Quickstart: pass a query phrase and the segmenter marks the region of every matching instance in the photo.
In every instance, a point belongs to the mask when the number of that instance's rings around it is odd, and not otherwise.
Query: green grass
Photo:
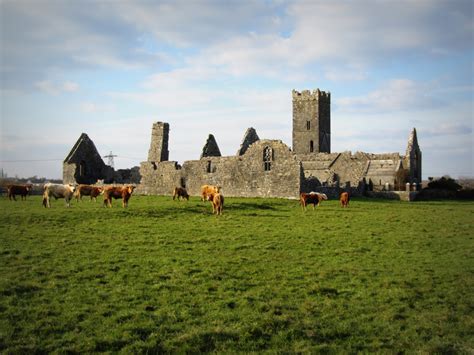
[[[25,201],[11,202],[2,197],[0,204],[0,353],[58,352],[219,352],[389,352],[472,353],[474,349],[474,241],[474,202],[402,202],[354,199],[348,209],[341,209],[336,201],[324,201],[321,207],[302,213],[297,200],[227,198],[222,217],[211,216],[211,205],[192,197],[190,201],[172,201],[170,197],[133,196],[126,210],[116,200],[112,209],[103,208],[100,202],[75,203],[67,210],[62,200],[52,201],[52,209],[43,209],[40,197],[34,196]]]

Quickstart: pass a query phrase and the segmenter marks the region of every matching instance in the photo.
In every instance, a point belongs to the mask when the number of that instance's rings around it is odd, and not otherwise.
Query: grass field
[[[62,200],[52,201],[52,209],[43,209],[39,195],[25,201],[11,202],[2,197],[0,201],[0,353],[61,352],[219,352],[406,352],[472,353],[474,349],[474,202],[402,202],[354,199],[348,209],[341,209],[336,201],[323,201],[322,207],[302,213],[297,201],[277,199],[251,199],[227,198],[223,216],[211,216],[211,206],[194,198],[189,201],[172,201],[170,197],[133,196],[126,211],[116,200],[112,209],[103,208],[100,202],[75,203],[67,210]]]

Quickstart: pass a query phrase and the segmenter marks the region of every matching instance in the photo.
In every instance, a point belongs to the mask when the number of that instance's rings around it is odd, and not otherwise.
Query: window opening
[[[310,130],[310,125],[311,127],[310,122],[311,121],[307,121],[306,124],[307,131],[308,130]]]
[[[264,170],[266,171],[270,171],[273,159],[273,150],[269,147],[265,147],[263,153]]]
[[[79,175],[80,177],[84,177],[86,174],[86,164],[84,160],[82,160],[79,165]]]
[[[314,144],[312,140],[310,142],[310,151],[311,153],[314,152]]]

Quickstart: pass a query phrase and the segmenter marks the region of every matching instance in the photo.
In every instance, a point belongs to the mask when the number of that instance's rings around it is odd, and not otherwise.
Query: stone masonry
[[[147,194],[170,195],[176,186],[185,187],[190,195],[199,196],[202,184],[221,185],[224,196],[298,198],[300,192],[321,191],[335,197],[342,190],[348,190],[357,195],[369,191],[404,190],[406,184],[410,185],[421,182],[421,154],[415,128],[410,134],[405,157],[397,153],[376,154],[361,152],[351,152],[331,153],[330,105],[331,93],[318,90],[292,91],[293,107],[293,150],[280,140],[260,139],[254,127],[247,130],[235,156],[222,156],[215,137],[210,133],[204,146],[199,160],[186,161],[181,165],[174,161],[168,161],[169,124],[164,122],[153,123],[148,159],[140,164],[139,174],[134,171],[121,173],[121,182],[128,177],[141,178],[137,193]],[[116,175],[112,168],[105,166],[97,151],[87,135],[83,134],[64,162],[63,176],[65,182],[93,182],[97,179],[110,178]]]

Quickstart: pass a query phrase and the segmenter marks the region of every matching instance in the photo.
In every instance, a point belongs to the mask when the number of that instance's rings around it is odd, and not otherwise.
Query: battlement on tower
[[[302,101],[311,100],[330,99],[330,92],[327,92],[318,89],[314,90],[303,90],[300,92],[296,90],[292,90],[292,96],[294,101],[298,101],[300,100]]]

